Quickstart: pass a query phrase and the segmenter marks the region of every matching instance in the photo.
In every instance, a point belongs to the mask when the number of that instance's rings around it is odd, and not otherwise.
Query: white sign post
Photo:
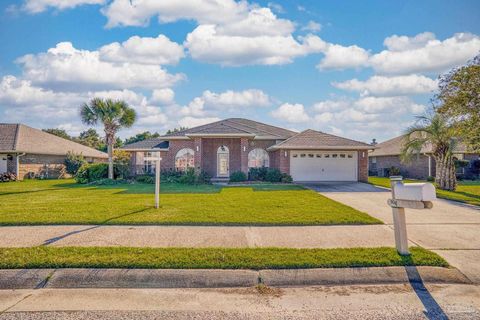
[[[430,183],[415,183],[403,184],[401,176],[390,176],[391,184],[392,199],[388,199],[388,205],[392,208],[394,228],[396,247],[397,250],[400,255],[409,255],[407,232],[406,225],[405,208],[416,209],[430,209],[434,206],[431,201],[436,199],[435,187]]]
[[[159,198],[160,190],[160,167],[161,169],[160,163],[162,159],[159,155],[158,157],[145,157],[144,160],[147,161],[151,161],[155,162],[155,208],[159,209],[160,202]]]

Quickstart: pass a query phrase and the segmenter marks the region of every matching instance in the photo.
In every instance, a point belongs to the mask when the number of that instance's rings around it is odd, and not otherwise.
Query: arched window
[[[188,168],[194,168],[194,151],[189,148],[185,148],[178,151],[175,157],[175,169],[179,171],[184,171]]]
[[[267,152],[263,149],[258,148],[251,150],[248,155],[248,167],[251,168],[265,167],[269,167],[269,156]]]

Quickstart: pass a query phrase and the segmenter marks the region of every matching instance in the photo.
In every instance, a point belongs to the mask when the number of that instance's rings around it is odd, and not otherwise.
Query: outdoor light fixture
[[[199,146],[197,144],[196,149],[197,153],[199,150]]]
[[[287,152],[286,150],[284,154],[285,156],[286,158],[287,156]]]
[[[244,146],[243,149],[244,153],[246,150],[246,146]]]

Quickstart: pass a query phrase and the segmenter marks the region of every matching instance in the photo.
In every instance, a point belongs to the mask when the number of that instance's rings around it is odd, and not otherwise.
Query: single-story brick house
[[[64,160],[68,152],[73,152],[77,154],[82,154],[88,162],[101,161],[105,161],[108,157],[106,153],[94,149],[22,124],[14,124],[0,123],[0,173],[8,172],[16,174],[19,180],[29,177],[54,178],[61,178],[66,176]]]
[[[131,160],[132,169],[138,174],[152,171],[154,166],[150,161],[144,161],[144,156],[150,156],[155,152],[160,152],[162,170],[184,170],[191,167],[198,171],[202,170],[218,180],[227,180],[232,172],[239,171],[246,173],[253,167],[268,167],[277,168],[282,172],[290,174],[295,181],[368,181],[368,150],[372,149],[372,145],[312,130],[306,130],[299,133],[247,119],[237,118],[231,118],[166,135],[158,138],[146,140],[127,145],[121,148],[132,153]]]
[[[418,156],[414,156],[412,160],[408,163],[402,162],[400,156],[403,143],[404,135],[383,142],[376,145],[376,148],[369,153],[369,171],[371,175],[380,176],[388,176],[390,167],[399,168],[402,176],[415,179],[425,179],[435,176],[436,164],[434,159],[431,155],[432,151],[430,146],[425,146],[421,151]],[[462,144],[458,142],[455,152],[454,157],[459,160],[470,160],[470,166],[456,170],[458,175],[468,175],[471,168],[472,161],[479,159],[479,154],[467,152],[466,147]]]

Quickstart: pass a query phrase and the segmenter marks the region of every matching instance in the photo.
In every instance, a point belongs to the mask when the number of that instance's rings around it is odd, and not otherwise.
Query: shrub
[[[282,174],[279,169],[269,168],[267,171],[266,175],[265,180],[272,183],[279,182],[281,182],[282,176]]]
[[[281,182],[284,183],[291,183],[293,182],[293,178],[288,174],[286,173],[282,173],[282,175]]]
[[[1,173],[0,176],[0,182],[7,182],[16,181],[16,175],[12,173],[7,172],[5,173]]]
[[[247,177],[245,173],[241,171],[234,171],[230,176],[230,182],[242,182],[247,180]]]
[[[206,172],[202,170],[198,176],[197,177],[197,183],[200,184],[209,184],[212,177]]]
[[[68,174],[75,175],[79,169],[82,165],[87,163],[82,154],[76,154],[72,152],[69,151],[66,156],[65,161],[66,171]]]
[[[135,177],[135,180],[140,183],[150,184],[154,184],[155,182],[155,177],[148,175],[140,175]]]
[[[189,168],[179,177],[178,181],[179,183],[188,184],[195,184],[197,180],[197,177],[193,168]]]
[[[92,164],[85,164],[80,167],[76,173],[75,178],[77,182],[83,184],[99,180],[108,178],[108,163],[94,163]]]
[[[161,180],[165,182],[173,183],[177,183],[182,175],[182,172],[169,169],[170,170],[165,170],[161,171]]]
[[[427,181],[432,182],[436,181],[434,180],[436,179],[432,176],[428,176],[427,179]]]
[[[400,169],[394,166],[393,166],[388,169],[388,175],[391,176],[396,176],[400,175]]]
[[[113,155],[114,163],[114,173],[115,177],[119,177],[124,178],[130,176],[130,154],[126,151],[116,149],[118,150],[114,150],[114,157]]]
[[[266,175],[268,170],[269,169],[265,167],[261,167],[259,168],[250,168],[249,171],[249,180],[256,181],[265,181],[266,179]]]

